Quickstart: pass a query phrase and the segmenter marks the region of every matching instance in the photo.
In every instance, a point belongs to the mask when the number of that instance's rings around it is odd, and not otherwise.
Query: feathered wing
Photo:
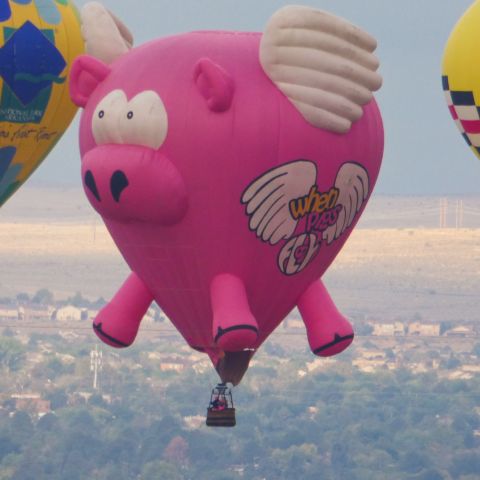
[[[353,122],[357,121],[363,114],[362,106],[368,103],[373,97],[372,92],[378,90],[382,83],[382,78],[376,71],[379,66],[378,60],[373,53],[376,47],[376,40],[365,32],[347,21],[323,11],[301,6],[287,6],[275,13],[268,23],[260,44],[260,61],[266,74],[289,99],[310,124],[337,133],[345,133],[349,131]]]
[[[337,205],[341,205],[341,209],[336,223],[324,231],[323,236],[328,245],[341,236],[346,229],[351,226],[355,217],[361,209],[368,197],[369,193],[369,179],[367,171],[361,166],[355,163],[345,163],[340,169],[336,177],[335,186],[339,191]]]
[[[111,64],[114,60],[131,49],[133,45],[133,36],[120,19],[98,2],[89,2],[83,7],[81,12],[82,26],[82,35],[85,41],[87,53],[102,61],[107,64]]]
[[[283,165],[268,172],[253,182],[244,192],[242,198],[242,203],[246,205],[246,213],[250,218],[249,225],[251,230],[255,231],[257,236],[264,241],[274,245],[281,240],[291,238],[299,221],[292,216],[290,209],[290,201],[308,195],[312,186],[316,184],[317,172],[315,164],[309,161],[300,160]]]

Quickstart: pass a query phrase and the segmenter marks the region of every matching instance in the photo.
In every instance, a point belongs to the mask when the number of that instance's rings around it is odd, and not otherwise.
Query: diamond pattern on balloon
[[[52,42],[36,27],[32,23],[27,21],[18,30],[13,33],[0,50],[0,75],[18,99],[25,105],[33,101],[43,89],[49,87],[54,83],[63,83],[66,79],[59,77],[66,66],[64,58]]]
[[[475,97],[473,91],[461,90],[450,90],[450,83],[447,76],[442,76],[442,82],[445,96],[449,110],[458,128],[469,147],[473,150],[476,155],[480,157],[480,102]]]

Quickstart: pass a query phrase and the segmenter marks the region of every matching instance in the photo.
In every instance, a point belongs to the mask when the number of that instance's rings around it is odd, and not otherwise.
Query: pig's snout
[[[164,156],[155,151],[143,147],[127,145],[104,145],[94,149],[86,154],[82,161],[82,174],[85,191],[93,207],[103,216],[110,219],[126,222],[135,220],[166,225],[172,225],[178,223],[184,216],[187,210],[187,195],[185,186],[180,174],[174,165]]]
[[[115,202],[119,203],[121,194],[124,190],[129,184],[128,180],[124,172],[120,170],[116,170],[113,174],[110,180],[110,192]],[[101,198],[96,184],[95,177],[91,170],[87,170],[84,177],[84,184],[85,186],[95,198],[99,202],[101,202]]]

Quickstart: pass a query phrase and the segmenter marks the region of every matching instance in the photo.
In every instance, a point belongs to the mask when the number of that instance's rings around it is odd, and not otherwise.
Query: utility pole
[[[91,362],[91,370],[93,373],[93,389],[98,390],[99,385],[98,376],[99,378],[99,373],[102,369],[102,351],[98,349],[98,345],[96,345],[94,350],[92,350],[90,354]]]
[[[96,216],[94,216],[93,219],[93,242],[95,245],[96,241],[96,238],[97,222]]]
[[[457,229],[462,228],[463,228],[464,218],[464,207],[463,200],[457,200],[456,205],[456,219],[455,224]]]
[[[447,226],[447,218],[448,202],[447,198],[442,198],[440,201],[440,212],[439,227],[442,228],[446,228]]]
[[[456,203],[455,220],[455,228],[458,229],[459,227],[459,202],[457,199]]]

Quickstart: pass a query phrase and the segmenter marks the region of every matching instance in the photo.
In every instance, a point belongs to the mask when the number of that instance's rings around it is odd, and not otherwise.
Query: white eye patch
[[[168,128],[168,120],[166,111],[162,101],[156,92],[152,91],[145,91],[132,98],[128,104],[127,110],[122,116],[120,120],[120,129],[122,133],[123,143],[141,145],[149,147],[156,150],[162,145],[166,137]]]
[[[114,90],[107,95],[98,105],[94,113],[92,121],[92,129],[95,140],[98,145],[110,143],[122,143],[122,136],[119,127],[119,119],[127,107],[128,101],[125,93],[121,90]]]
[[[156,150],[164,143],[168,130],[168,119],[165,107],[159,95],[153,91],[145,91],[135,96],[129,102],[123,90],[115,90],[108,94],[98,105],[93,116],[92,125],[93,134],[97,144],[113,143],[139,145],[148,147]]]

